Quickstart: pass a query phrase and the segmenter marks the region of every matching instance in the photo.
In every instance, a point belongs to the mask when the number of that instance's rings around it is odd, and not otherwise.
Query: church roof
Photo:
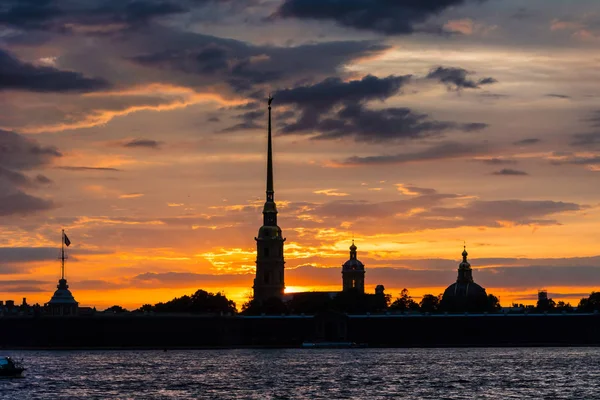
[[[350,247],[350,259],[343,264],[343,269],[344,271],[355,270],[364,270],[364,265],[361,261],[357,259],[357,247],[354,243],[354,239],[351,246]]]
[[[360,260],[356,259],[350,259],[343,264],[343,269],[346,270],[364,270],[364,265]]]
[[[50,305],[69,304],[78,304],[74,298],[72,294],[68,289],[67,281],[64,279],[60,279],[57,289],[48,304]]]
[[[467,259],[468,253],[465,246],[462,255],[463,261],[459,264],[457,281],[449,286],[445,291],[442,298],[463,298],[486,297],[487,295],[485,289],[473,281],[471,266]]]
[[[464,297],[469,298],[482,297],[480,296],[486,297],[487,295],[485,289],[476,283],[474,282],[455,282],[446,289],[443,295],[443,298],[452,297]]]

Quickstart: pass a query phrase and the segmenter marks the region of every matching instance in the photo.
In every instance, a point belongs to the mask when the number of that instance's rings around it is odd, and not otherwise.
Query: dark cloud
[[[511,16],[511,18],[519,20],[524,20],[529,19],[535,16],[536,14],[525,8],[521,8]]]
[[[22,62],[6,51],[0,49],[0,90],[20,90],[38,92],[87,92],[105,89],[110,86],[108,82],[102,79],[94,78],[87,78],[81,73],[69,71],[62,71],[52,67],[46,66],[38,66],[28,63]]]
[[[475,132],[480,131],[487,128],[489,125],[485,123],[473,123],[475,122],[471,123],[459,124],[453,123],[453,127],[457,129],[461,130],[465,132]]]
[[[23,266],[18,265],[14,265],[3,263],[4,264],[0,264],[0,275],[19,274],[27,273],[31,271],[27,268],[23,268]]]
[[[16,187],[22,188],[35,187],[39,185],[44,185],[51,184],[52,180],[41,174],[39,174],[33,179],[24,174],[20,172],[14,171],[1,167],[0,168],[0,178],[5,180]]]
[[[88,34],[102,34],[134,28],[147,24],[156,18],[181,13],[188,10],[184,5],[185,1],[165,0],[91,0],[79,2],[74,2],[66,0],[3,0],[3,6],[0,10],[0,25],[20,29],[50,31],[62,33],[73,33],[82,32]],[[201,4],[209,1],[194,0]]]
[[[361,157],[356,156],[345,159],[341,164],[350,166],[355,165],[370,165],[393,164],[401,164],[411,162],[429,161],[447,159],[470,157],[485,154],[487,146],[472,144],[464,144],[456,142],[446,142],[428,148],[424,150],[410,153],[403,153],[392,155],[384,155]]]
[[[541,139],[535,138],[525,138],[527,139],[520,140],[513,143],[514,145],[521,146],[537,144],[537,143],[541,142]]]
[[[47,247],[0,247],[0,257],[4,262],[15,263],[37,261],[47,261],[56,260],[58,256],[58,252],[57,248]]]
[[[408,34],[419,31],[438,33],[444,33],[442,26],[424,25],[429,18],[442,12],[451,7],[464,4],[466,0],[346,0],[342,1],[336,0],[285,0],[271,18],[291,18],[321,20],[333,21],[340,25],[362,30],[368,30],[386,34]]]
[[[569,99],[572,97],[570,96],[561,94],[549,93],[550,94],[546,94],[545,97],[557,98],[564,99]]]
[[[574,203],[551,201],[498,200],[494,201],[473,200],[464,195],[458,194],[439,193],[434,190],[411,196],[407,196],[400,200],[383,202],[375,202],[351,200],[340,200],[319,204],[309,203],[293,204],[286,209],[286,215],[298,215],[303,217],[295,222],[301,226],[307,215],[314,215],[323,221],[311,228],[317,229],[323,226],[331,226],[332,221],[352,221],[360,228],[364,235],[392,232],[396,233],[402,232],[421,231],[429,229],[454,229],[462,227],[476,227],[499,228],[512,225],[534,226],[557,225],[556,216],[564,213],[582,211],[588,207]]]
[[[4,262],[17,264],[22,263],[45,261],[57,261],[60,252],[58,247],[0,247],[0,258]],[[77,262],[77,255],[90,254],[106,254],[106,252],[96,250],[76,249],[71,248],[70,252],[70,262]]]
[[[11,169],[23,170],[41,167],[50,163],[55,159],[63,156],[55,147],[45,146],[41,146],[36,142],[25,137],[15,132],[0,130],[0,166]]]
[[[245,286],[250,285],[254,275],[248,274],[220,275],[202,274],[182,272],[162,272],[160,273],[149,272],[137,275],[130,279],[131,286],[141,287],[187,287],[195,285],[199,286],[204,285],[212,286],[222,284],[225,279],[229,285],[238,286]]]
[[[318,124],[311,126],[296,124],[286,126],[283,130],[284,133],[291,133],[299,131],[314,130],[320,132],[314,139],[335,139],[353,136],[356,141],[373,143],[403,139],[413,139],[437,136],[442,132],[458,126],[451,122],[430,120],[427,114],[414,113],[410,108],[388,108],[377,110],[371,110],[362,105],[351,105],[342,109],[335,115],[321,120]]]
[[[471,259],[471,263],[474,268],[473,275],[475,281],[487,288],[507,288],[519,290],[532,290],[532,296],[537,299],[537,288],[542,287],[586,287],[600,285],[600,265],[590,266],[561,266],[532,264],[539,260],[527,260],[533,263],[520,266],[501,266],[478,268],[483,263],[476,259]],[[425,266],[423,269],[401,268],[391,265],[387,267],[369,268],[369,281],[379,284],[383,284],[388,288],[424,288],[439,287],[444,288],[455,282],[457,274],[458,260],[427,260],[421,260]],[[316,280],[324,285],[336,285],[339,281],[339,269],[316,267],[306,265],[286,271],[286,282],[291,282],[295,285],[313,284]],[[427,268],[427,264],[432,265],[443,261],[446,266],[443,270],[438,270]],[[558,294],[548,293],[555,297],[563,297]],[[590,293],[582,294],[578,297],[587,297]]]
[[[130,148],[145,148],[158,149],[162,144],[163,143],[155,140],[147,139],[135,139],[130,141],[123,143],[123,147]]]
[[[426,78],[439,81],[447,86],[449,90],[472,89],[479,89],[482,85],[486,85],[496,83],[496,79],[489,77],[480,79],[476,81],[468,78],[473,73],[461,68],[439,66],[438,67],[431,69]]]
[[[444,131],[454,129],[466,131],[473,131],[485,128],[487,124],[477,123],[458,124],[451,122],[431,120],[428,115],[414,112],[410,109],[397,107],[376,109],[368,109],[364,103],[375,100],[383,101],[401,92],[403,86],[413,78],[409,75],[380,78],[368,75],[359,80],[344,81],[336,77],[328,78],[316,84],[300,86],[290,89],[280,90],[274,94],[276,104],[293,105],[300,112],[299,116],[294,122],[282,122],[280,132],[286,134],[311,134],[316,139],[335,139],[349,137],[361,142],[380,142],[411,138],[419,138],[437,135]]]
[[[42,293],[50,291],[46,288],[33,286],[7,286],[9,287],[4,287],[3,286],[2,291],[9,293],[20,293],[18,294],[27,293]],[[2,284],[2,281],[0,281],[0,284]]]
[[[389,76],[382,79],[372,75],[367,75],[361,79],[345,82],[337,77],[331,77],[313,85],[300,86],[292,89],[286,89],[278,91],[274,94],[277,104],[293,104],[304,110],[313,110],[323,113],[329,111],[335,106],[341,104],[352,104],[361,103],[372,100],[378,100],[383,101],[399,93],[403,86],[411,80],[411,75],[397,76]]]
[[[564,156],[559,159],[555,159],[551,160],[551,165],[573,165],[592,166],[596,166],[600,165],[600,156],[591,156],[587,157],[579,156],[575,156],[569,155],[571,156]]]
[[[501,165],[516,164],[517,162],[518,161],[509,159],[493,158],[489,158],[487,159],[479,159],[475,161],[479,161],[485,163],[483,164],[494,165]]]
[[[224,133],[240,131],[255,129],[259,129],[264,127],[264,122],[260,123],[258,122],[259,118],[264,120],[265,113],[266,114],[264,110],[252,110],[236,116],[235,119],[240,119],[243,121],[220,131]],[[278,119],[283,120],[282,116],[279,116]]]
[[[73,171],[104,171],[121,172],[122,170],[116,168],[104,167],[97,167],[77,166],[61,166],[55,168],[64,170]]]
[[[25,215],[54,208],[52,200],[38,198],[23,192],[22,189],[48,183],[49,179],[44,176],[40,175],[33,179],[24,174],[23,170],[43,168],[63,155],[56,148],[41,146],[36,142],[14,132],[0,130],[0,216],[17,215]]]
[[[113,290],[126,288],[128,286],[124,283],[116,283],[108,281],[102,280],[85,280],[81,281],[70,282],[70,285],[78,290],[78,291],[83,290],[96,290],[94,291],[103,290]]]
[[[485,201],[476,200],[463,207],[440,208],[433,208],[421,215],[421,217],[433,217],[435,218],[446,217],[460,218],[465,226],[477,226],[500,227],[507,221],[516,225],[554,225],[559,223],[555,220],[548,217],[553,215],[566,212],[582,210],[584,207],[574,203],[570,203],[550,201],[533,201],[511,200]]]
[[[488,268],[475,271],[481,282],[485,281],[487,285],[497,287],[526,288],[537,289],[541,287],[548,287],[557,286],[561,287],[570,286],[582,286],[586,287],[598,285],[600,266],[579,266],[575,265],[566,267],[559,267],[539,265],[530,265],[521,267],[510,267]],[[537,260],[531,260],[533,263]]]
[[[238,92],[247,92],[254,91],[256,85],[277,82],[287,82],[292,83],[310,76],[318,77],[336,73],[339,67],[355,59],[369,56],[380,53],[389,47],[370,41],[353,41],[327,42],[301,45],[292,47],[256,46],[239,41],[198,34],[180,35],[171,36],[173,41],[177,40],[180,44],[166,43],[161,44],[165,49],[132,57],[132,61],[140,65],[185,74],[188,79],[200,80],[205,84],[214,84],[214,80],[221,80]]]
[[[48,292],[52,290],[53,284],[52,282],[36,280],[26,280],[0,280],[0,291],[8,293],[35,293]]]
[[[39,184],[43,184],[45,185],[53,183],[53,181],[49,178],[44,175],[40,174],[38,174],[35,178],[35,182]]]
[[[586,121],[591,123],[591,126],[596,128],[600,127],[600,111],[595,111],[590,118],[586,119]]]
[[[18,190],[16,193],[5,195],[0,195],[0,216],[17,215],[25,215],[37,212],[51,209],[55,207],[54,203],[50,200],[43,199],[32,196]]]
[[[4,168],[0,167],[0,179],[4,179],[13,185],[17,187],[25,187],[32,186],[32,181],[29,177],[22,173]]]
[[[498,171],[493,172],[492,175],[507,176],[524,176],[529,175],[527,172],[518,170],[505,168]]]
[[[588,133],[581,133],[572,135],[573,140],[571,142],[571,146],[581,146],[600,145],[600,132],[590,132]]]

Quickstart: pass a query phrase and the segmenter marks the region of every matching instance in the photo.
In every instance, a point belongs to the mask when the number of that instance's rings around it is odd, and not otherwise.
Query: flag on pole
[[[68,247],[71,243],[71,242],[66,234],[63,233],[64,237],[64,244]]]

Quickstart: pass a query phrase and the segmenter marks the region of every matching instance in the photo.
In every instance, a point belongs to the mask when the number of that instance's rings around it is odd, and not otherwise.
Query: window
[[[267,247],[265,247],[263,253],[265,257],[269,257],[269,248]]]
[[[265,284],[270,284],[270,272],[265,272],[264,278],[265,282]]]

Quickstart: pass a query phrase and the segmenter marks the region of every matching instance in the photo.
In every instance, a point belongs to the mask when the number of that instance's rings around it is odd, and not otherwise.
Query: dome
[[[450,285],[444,292],[442,299],[442,308],[447,311],[484,311],[487,307],[487,294],[484,288],[473,281],[471,265],[467,260],[468,255],[466,248],[462,253],[463,260],[459,265],[457,278],[456,282]]]
[[[350,247],[350,259],[343,264],[343,269],[344,271],[355,270],[364,270],[364,265],[361,261],[357,259],[357,247],[354,243],[354,239],[351,246]]]
[[[471,265],[470,264],[467,260],[468,253],[466,250],[466,245],[462,253],[463,260],[459,265],[459,269],[470,269]]]
[[[482,297],[487,297],[485,289],[479,285],[473,282],[456,282],[449,286],[445,291],[442,298],[452,297],[473,298]]]
[[[68,289],[67,281],[65,279],[61,279],[53,296],[49,302],[50,305],[57,304],[77,304],[72,294]]]
[[[343,270],[364,270],[364,265],[360,260],[356,259],[350,259],[344,263],[343,266]]]

